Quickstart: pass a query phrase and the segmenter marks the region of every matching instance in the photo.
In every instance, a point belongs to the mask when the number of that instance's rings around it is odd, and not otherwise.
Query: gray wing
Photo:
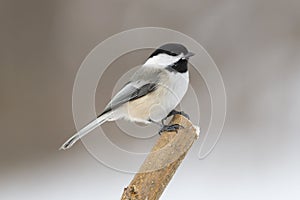
[[[116,108],[125,103],[139,98],[144,96],[149,93],[153,92],[156,88],[159,80],[160,75],[162,71],[157,69],[149,68],[142,67],[134,74],[129,82],[123,86],[123,87],[112,99],[108,104],[105,109],[101,115],[106,113]]]

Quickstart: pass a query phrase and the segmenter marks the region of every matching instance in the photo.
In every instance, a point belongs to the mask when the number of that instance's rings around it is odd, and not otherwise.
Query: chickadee
[[[162,126],[161,132],[164,131],[172,131],[180,127],[177,125],[165,125],[164,120],[171,115],[179,113],[173,109],[180,103],[187,90],[189,82],[188,63],[188,59],[195,54],[188,52],[187,48],[180,44],[170,43],[160,47],[153,52],[146,61],[135,73],[131,78],[123,87],[112,99],[101,114],[94,120],[87,125],[65,142],[61,147],[61,149],[68,149],[78,140],[100,125],[107,121],[112,121],[120,119],[126,119],[133,122],[152,123],[158,124]]]

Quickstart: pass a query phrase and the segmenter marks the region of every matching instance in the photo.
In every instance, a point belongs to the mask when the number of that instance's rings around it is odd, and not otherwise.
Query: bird
[[[77,141],[100,125],[108,121],[113,121],[121,119],[129,120],[131,122],[138,122],[146,124],[153,123],[158,125],[161,127],[159,134],[165,131],[174,131],[180,128],[180,125],[176,124],[170,125],[165,125],[163,121],[172,115],[181,114],[188,117],[186,113],[175,110],[176,106],[180,103],[187,91],[189,83],[189,77],[188,62],[190,57],[194,55],[194,53],[188,51],[184,45],[177,43],[168,43],[159,47],[153,51],[145,62],[132,76],[129,80],[111,100],[100,115],[84,127],[71,137],[59,148],[65,150],[73,146]]]

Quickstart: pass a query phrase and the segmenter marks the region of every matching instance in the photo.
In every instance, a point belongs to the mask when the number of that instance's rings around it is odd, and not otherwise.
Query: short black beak
[[[195,55],[194,53],[190,52],[189,52],[185,54],[184,57],[186,59],[187,59]]]

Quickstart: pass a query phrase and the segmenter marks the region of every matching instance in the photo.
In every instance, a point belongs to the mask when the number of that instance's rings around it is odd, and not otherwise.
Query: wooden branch
[[[179,124],[185,127],[177,132],[163,132],[140,168],[139,171],[134,177],[129,186],[125,188],[122,196],[121,200],[158,200],[161,195],[182,161],[195,140],[198,138],[199,130],[194,127],[189,120],[181,115],[175,115],[169,124]]]

